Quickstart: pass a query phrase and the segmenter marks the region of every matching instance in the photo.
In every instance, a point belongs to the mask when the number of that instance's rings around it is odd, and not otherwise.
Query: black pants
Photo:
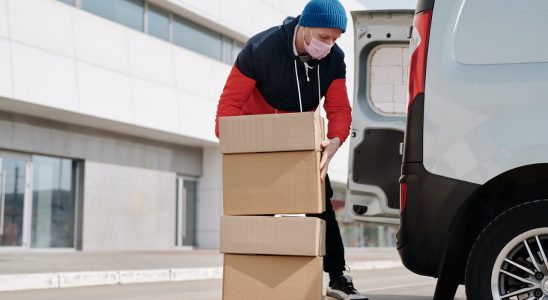
[[[323,263],[325,272],[332,274],[342,273],[345,269],[344,248],[339,228],[332,205],[331,200],[333,196],[333,192],[328,175],[326,176],[325,183],[326,192],[325,194],[326,208],[324,212],[320,214],[307,214],[307,216],[320,218],[326,221],[326,254]]]

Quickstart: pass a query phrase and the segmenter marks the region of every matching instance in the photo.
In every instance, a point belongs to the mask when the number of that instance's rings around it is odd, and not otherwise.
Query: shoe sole
[[[328,296],[323,296],[325,297],[321,299],[325,300],[338,300],[336,299]]]
[[[321,299],[326,300],[339,300],[337,299],[329,296],[325,296]]]

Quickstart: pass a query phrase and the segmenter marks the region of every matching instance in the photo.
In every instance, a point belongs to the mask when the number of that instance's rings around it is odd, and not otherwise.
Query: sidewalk
[[[216,250],[182,250],[180,251],[152,252],[48,252],[42,251],[0,252],[0,291],[75,287],[84,286],[121,284],[218,279],[222,278],[222,255]],[[376,249],[368,248],[346,248],[346,255],[347,264],[351,270],[367,270],[397,268],[402,266],[395,249],[389,248]]]

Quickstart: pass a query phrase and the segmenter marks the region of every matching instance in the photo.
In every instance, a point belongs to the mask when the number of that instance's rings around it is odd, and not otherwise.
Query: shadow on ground
[[[412,296],[392,295],[367,295],[369,298],[369,300],[432,300],[432,297],[418,296]],[[334,300],[334,298],[327,297],[323,299],[326,300]],[[457,300],[461,300],[459,299],[454,299]]]
[[[369,295],[369,299],[372,300],[432,300],[432,297],[416,296],[412,296],[392,295]]]
[[[412,296],[392,295],[368,295],[369,299],[370,300],[432,300],[433,296],[428,297],[426,296]],[[467,300],[464,298],[456,298],[453,300]]]

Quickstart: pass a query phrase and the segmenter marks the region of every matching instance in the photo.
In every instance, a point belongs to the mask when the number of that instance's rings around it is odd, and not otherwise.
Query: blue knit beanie
[[[341,29],[343,33],[346,31],[347,19],[345,10],[339,0],[311,0],[305,7],[302,13],[299,21],[299,25],[307,27],[336,28]]]

